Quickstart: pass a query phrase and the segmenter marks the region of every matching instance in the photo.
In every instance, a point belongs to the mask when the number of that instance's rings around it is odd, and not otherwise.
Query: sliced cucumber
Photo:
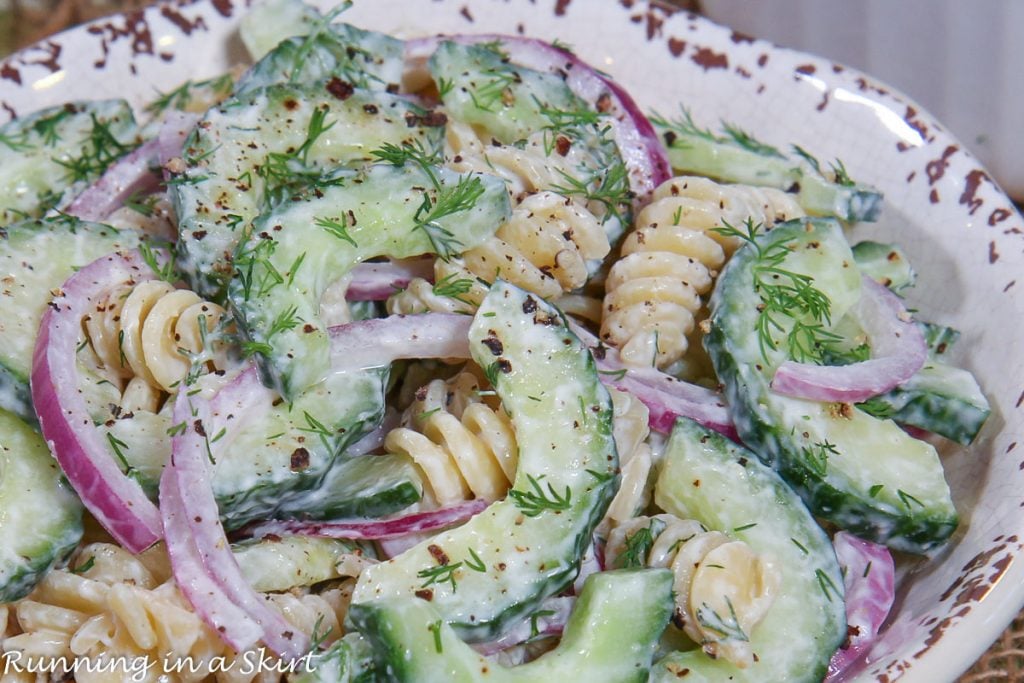
[[[321,582],[339,578],[338,563],[344,557],[353,553],[364,554],[364,549],[351,541],[303,536],[288,536],[290,537],[246,541],[232,546],[232,552],[248,583],[258,592],[284,591],[297,586],[310,586]]]
[[[305,36],[325,19],[317,9],[301,0],[262,0],[257,2],[244,14],[240,23],[240,38],[254,61],[258,61],[282,41],[295,36]]]
[[[872,398],[858,405],[859,409],[878,418],[891,419],[901,424],[912,426],[937,434],[964,445],[969,445],[977,436],[991,412],[990,406],[973,374],[966,370],[949,365],[940,361],[931,360],[910,379],[889,392]]]
[[[422,482],[414,466],[407,458],[389,454],[380,455],[348,457],[341,455],[329,468],[322,479],[304,493],[296,493],[281,500],[275,515],[282,519],[327,520],[362,518],[380,518],[416,503],[422,497]]]
[[[382,679],[378,673],[373,658],[372,646],[362,635],[356,632],[350,632],[322,652],[313,653],[302,661],[301,667],[296,669],[296,675],[288,678],[293,683],[381,683]]]
[[[404,65],[404,42],[385,34],[363,30],[347,24],[337,24],[322,26],[318,24],[309,35],[290,38],[283,41],[250,68],[237,85],[236,92],[281,83],[314,85],[335,77],[342,82],[331,84],[340,93],[353,86],[366,90],[378,90],[397,93],[401,84]]]
[[[70,554],[82,537],[82,505],[65,479],[41,436],[14,415],[0,410],[0,507],[0,602],[7,603],[23,598],[51,568]]]
[[[747,635],[756,655],[750,668],[740,669],[725,659],[714,660],[700,649],[673,653],[657,663],[651,681],[675,681],[681,671],[688,670],[686,681],[821,681],[831,657],[846,636],[846,620],[841,572],[830,540],[805,507],[802,501],[776,473],[758,461],[756,455],[690,420],[680,418],[671,433],[655,486],[655,505],[680,518],[697,520],[711,531],[720,531],[745,542],[781,575],[780,589],[762,622]]]
[[[136,248],[140,235],[131,231],[120,232],[108,226],[80,221],[68,216],[22,221],[9,226],[0,237],[0,271],[3,275],[0,303],[0,377],[5,389],[0,406],[30,421],[35,421],[28,385],[34,347],[40,321],[55,291],[79,268],[114,251]]]
[[[913,284],[916,278],[916,274],[913,270],[903,250],[898,245],[881,243],[870,241],[863,241],[853,246],[852,250],[854,258],[860,271],[895,292],[899,292]]]
[[[836,217],[845,221],[876,221],[882,209],[882,194],[874,188],[856,183],[849,179],[839,161],[832,168],[835,181],[825,177],[819,162],[798,147],[793,148],[797,158],[788,157],[775,148],[752,139],[741,130],[727,126],[722,136],[696,126],[688,112],[684,112],[682,118],[674,121],[653,117],[652,122],[663,131],[671,165],[677,172],[707,176],[721,181],[771,187],[795,193],[797,201],[810,215]]]
[[[130,106],[123,99],[91,102],[74,102],[41,110],[25,117],[16,119],[0,127],[0,228],[21,219],[41,216],[50,208],[62,206],[89,183],[95,181],[112,162],[129,151],[136,142],[137,129]]]
[[[672,608],[672,572],[662,569],[641,569],[595,573],[587,578],[558,646],[534,661],[512,668],[506,668],[483,657],[462,641],[427,602],[409,598],[388,600],[352,606],[349,615],[354,624],[373,645],[378,666],[388,680],[413,683],[471,683],[479,681],[511,682],[544,681],[586,681],[590,683],[642,683],[646,681],[657,641],[668,621]]]
[[[518,288],[499,281],[491,289],[477,313],[469,336],[474,359],[486,371],[514,425],[520,457],[513,487],[506,499],[496,502],[462,526],[440,534],[392,559],[365,570],[352,596],[355,603],[418,596],[431,600],[443,620],[465,637],[474,640],[494,639],[508,623],[528,616],[543,599],[565,588],[577,574],[581,557],[614,492],[618,461],[611,429],[612,411],[610,399],[598,376],[593,359],[583,344],[569,331],[557,310]]]
[[[356,91],[342,100],[322,84],[315,86],[276,85],[244,93],[209,110],[187,142],[184,155],[185,170],[171,181],[170,195],[179,219],[179,265],[197,292],[209,298],[219,294],[232,273],[231,261],[237,243],[248,235],[252,220],[271,204],[280,203],[305,187],[330,185],[349,172],[344,168],[372,160],[372,152],[386,143],[395,145],[412,144],[430,151],[439,149],[444,129],[423,125],[425,111],[405,99],[379,92]]]
[[[322,379],[330,369],[328,333],[319,313],[321,297],[327,286],[345,275],[357,263],[378,256],[404,258],[426,253],[439,253],[443,258],[480,244],[508,219],[510,211],[508,196],[501,179],[479,174],[458,174],[442,168],[409,163],[401,166],[373,165],[351,181],[290,202],[258,218],[251,236],[240,244],[235,259],[237,271],[228,288],[229,300],[237,315],[240,332],[258,356],[264,380],[288,399]]]
[[[922,553],[944,542],[956,528],[958,520],[936,451],[930,444],[910,437],[892,421],[877,419],[850,405],[822,403],[781,396],[770,391],[770,380],[780,363],[787,358],[786,351],[759,343],[758,325],[763,302],[754,285],[760,254],[769,249],[786,248],[789,252],[780,268],[813,278],[812,285],[830,299],[833,319],[841,318],[858,294],[860,277],[838,222],[818,219],[785,224],[757,237],[757,244],[740,249],[724,270],[711,301],[711,330],[704,340],[732,408],[739,436],[766,462],[772,464],[805,501],[812,512],[862,537],[905,551]],[[795,321],[779,314],[782,335],[787,333]]]
[[[244,416],[248,428],[235,433],[230,448],[223,448],[213,468],[212,484],[225,527],[234,529],[254,520],[273,518],[281,507],[308,505],[310,515],[318,515],[317,505],[337,505],[334,501],[306,493],[318,487],[342,450],[380,424],[384,407],[383,387],[387,375],[386,371],[373,370],[362,372],[334,373],[323,382],[303,393],[291,404],[276,401],[271,391]],[[377,509],[392,511],[408,505],[400,495],[388,496],[386,489],[377,499]],[[398,486],[407,486],[407,481],[400,480]]]
[[[564,78],[515,65],[501,49],[500,41],[484,44],[465,44],[444,40],[430,58],[429,67],[446,108],[459,120],[478,126],[503,144],[511,144],[551,125],[553,120],[544,111],[576,112],[589,110],[589,106],[569,89]]]

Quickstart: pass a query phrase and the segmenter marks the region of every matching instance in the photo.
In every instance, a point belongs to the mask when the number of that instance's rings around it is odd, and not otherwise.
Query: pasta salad
[[[74,102],[21,117],[0,128],[0,215],[6,296],[0,301],[4,514],[0,527],[3,655],[10,679],[141,680],[676,680],[820,680],[850,672],[882,626],[894,596],[893,550],[921,555],[945,544],[959,523],[932,440],[972,442],[990,407],[972,375],[944,360],[958,332],[914,318],[899,296],[915,276],[899,245],[854,241],[856,223],[878,219],[883,196],[800,146],[778,150],[729,125],[710,127],[691,112],[645,115],[622,88],[561,45],[516,36],[458,35],[402,40],[344,23],[344,5],[326,14],[294,1],[271,0],[252,9],[241,30],[252,66],[164,93],[138,118],[124,101]]]

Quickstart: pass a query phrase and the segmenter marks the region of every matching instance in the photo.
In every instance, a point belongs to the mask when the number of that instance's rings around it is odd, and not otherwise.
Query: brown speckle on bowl
[[[706,71],[718,68],[727,69],[729,65],[727,54],[716,52],[706,47],[698,47],[695,53],[691,58],[693,62],[700,66]]]

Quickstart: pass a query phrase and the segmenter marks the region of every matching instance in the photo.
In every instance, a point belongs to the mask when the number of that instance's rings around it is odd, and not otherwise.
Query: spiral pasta
[[[193,611],[170,578],[165,556],[154,573],[141,559],[112,544],[96,543],[83,547],[77,555],[80,570],[52,570],[28,597],[9,606],[16,620],[2,646],[5,653],[19,653],[23,661],[36,657],[49,662],[50,670],[70,669],[79,683],[126,681],[186,682],[212,680],[234,683],[255,681],[278,682],[281,673],[251,665],[260,657],[233,652]],[[339,637],[352,586],[341,586],[316,594],[299,592],[267,594],[267,598],[294,626],[308,632],[328,633],[328,641]],[[35,680],[24,676],[11,680]]]
[[[621,248],[621,257],[610,270],[605,286],[604,313],[601,324],[601,338],[618,347],[623,361],[632,365],[664,367],[682,358],[689,346],[688,335],[695,329],[695,319],[703,304],[702,296],[710,290],[718,271],[740,243],[739,238],[719,234],[713,230],[726,224],[740,229],[748,220],[768,228],[780,221],[805,215],[789,194],[770,188],[720,184],[705,178],[682,176],[665,182],[655,190],[651,203],[638,214],[635,231],[628,235]]]
[[[436,503],[443,506],[474,497],[493,502],[503,497],[515,476],[517,453],[515,436],[509,417],[499,408],[492,408],[481,400],[478,380],[471,373],[463,372],[448,381],[434,380],[417,392],[416,400],[406,412],[405,426],[394,429],[385,437],[385,450],[408,456],[423,473],[424,479]]]
[[[162,392],[171,393],[197,362],[219,368],[223,365],[214,345],[207,343],[207,335],[216,329],[225,312],[220,306],[203,300],[192,291],[176,288],[161,280],[150,280],[131,286],[120,287],[110,292],[97,303],[93,311],[83,320],[90,347],[94,353],[101,373],[110,380],[125,384],[123,405],[127,408],[156,412]]]
[[[645,442],[649,434],[649,412],[645,405],[629,393],[609,388],[613,409],[613,432],[619,457],[621,476],[620,486],[614,497],[598,530],[598,535],[606,535],[609,529],[633,517],[646,506],[650,498],[649,476],[653,465],[650,447]]]
[[[451,122],[447,128],[447,155],[453,169],[463,172],[476,171],[497,175],[506,180],[514,205],[511,218],[497,230],[496,234],[482,244],[466,252],[452,265],[439,261],[435,269],[435,286],[421,279],[414,280],[405,291],[392,297],[387,307],[390,313],[441,312],[467,312],[475,309],[487,288],[478,281],[492,282],[499,277],[544,298],[552,298],[584,286],[589,276],[589,264],[606,256],[610,250],[609,240],[601,220],[592,210],[573,199],[551,191],[572,174],[574,167],[571,152],[564,156],[546,152],[542,134],[531,136],[524,148],[512,146],[484,146],[471,127],[463,123]],[[455,297],[444,293],[454,282],[466,282]]]
[[[781,580],[770,559],[757,555],[743,542],[716,531],[708,531],[698,522],[661,514],[653,517],[637,517],[623,523],[612,532],[606,548],[606,558],[611,566],[644,566],[670,568],[675,575],[674,588],[677,603],[672,621],[712,657],[722,657],[743,669],[753,663],[755,654],[750,647],[748,635],[764,617],[773,602]]]

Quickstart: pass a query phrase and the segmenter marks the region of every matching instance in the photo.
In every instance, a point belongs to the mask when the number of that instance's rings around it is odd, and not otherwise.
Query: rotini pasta
[[[417,399],[406,412],[405,426],[392,430],[385,439],[385,449],[392,453],[400,453],[410,457],[422,472],[435,501],[441,506],[474,497],[492,501],[502,498],[515,476],[517,450],[514,432],[508,417],[501,409],[492,408],[480,399],[478,380],[471,373],[463,372],[448,381],[434,380],[417,392]]]
[[[436,265],[434,286],[419,278],[389,301],[388,309],[390,313],[439,312],[464,312],[474,310],[487,288],[477,280],[492,282],[499,277],[545,298],[553,298],[583,286],[588,281],[590,264],[606,256],[610,250],[609,240],[601,220],[595,212],[573,199],[551,191],[572,174],[575,164],[571,152],[564,156],[548,153],[542,136],[532,136],[523,148],[511,146],[484,146],[471,127],[464,123],[452,122],[447,128],[447,155],[454,170],[482,172],[500,176],[506,181],[515,206],[510,220],[499,228],[495,235],[483,244],[466,252],[454,264]],[[456,282],[464,284],[453,289]]]
[[[604,535],[613,527],[635,516],[646,506],[650,499],[649,477],[652,467],[651,449],[645,442],[649,434],[649,412],[646,406],[629,393],[610,388],[614,416],[613,429],[621,470],[621,483],[598,530],[599,534]]]
[[[259,658],[253,653],[234,653],[194,612],[172,581],[161,576],[169,573],[169,568],[154,575],[142,560],[111,544],[95,543],[82,547],[72,565],[78,568],[51,571],[28,598],[6,607],[15,616],[2,646],[4,653],[19,653],[23,660],[40,657],[53,671],[70,670],[79,683],[126,681],[186,682],[212,680],[225,683],[276,682],[281,676],[269,665],[262,670],[250,664]],[[300,630],[327,634],[328,641],[338,638],[351,593],[351,581],[317,594],[301,591],[267,594],[266,599]],[[3,680],[36,680],[23,675]]]
[[[743,668],[753,663],[755,654],[749,646],[749,634],[766,614],[779,587],[780,577],[769,559],[756,554],[743,542],[716,531],[708,531],[696,521],[679,519],[667,513],[651,517],[636,517],[621,524],[610,534],[605,556],[610,566],[637,565],[670,568],[675,575],[674,587],[676,606],[673,622],[710,655],[723,658]]]
[[[185,378],[196,363],[205,363],[219,368],[223,362],[216,354],[216,345],[207,343],[207,335],[215,330],[225,312],[220,306],[203,300],[192,291],[175,288],[167,282],[152,280],[113,290],[97,304],[93,313],[85,318],[84,323],[90,346],[97,359],[100,373],[120,386],[125,381],[123,407],[157,412],[162,392],[173,392],[180,381]]]
[[[602,339],[618,347],[623,361],[632,365],[665,367],[681,359],[690,345],[688,337],[695,328],[696,318],[703,304],[702,296],[710,290],[717,273],[739,242],[738,238],[719,234],[714,229],[726,225],[739,227],[748,221],[768,227],[779,221],[804,215],[798,204],[786,193],[770,188],[720,184],[705,178],[681,176],[667,181],[655,190],[651,203],[638,214],[635,231],[628,235],[621,248],[621,257],[610,270],[607,280],[601,331]]]

